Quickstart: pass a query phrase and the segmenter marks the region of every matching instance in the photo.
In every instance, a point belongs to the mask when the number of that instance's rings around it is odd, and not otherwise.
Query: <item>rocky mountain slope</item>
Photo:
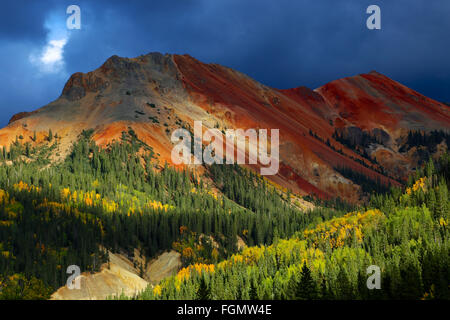
[[[71,76],[58,99],[35,111],[14,115],[8,126],[0,130],[0,145],[7,147],[14,142],[38,144],[49,138],[49,130],[57,137],[59,144],[53,158],[57,160],[65,155],[82,130],[93,129],[96,142],[103,146],[114,140],[119,140],[123,131],[132,128],[139,138],[153,148],[161,164],[166,161],[170,164],[173,145],[170,139],[172,131],[179,128],[193,128],[194,120],[201,120],[206,128],[231,129],[280,129],[280,169],[277,175],[268,177],[273,182],[302,195],[313,193],[322,198],[340,197],[352,201],[358,201],[361,189],[357,182],[345,177],[340,169],[344,168],[383,184],[397,184],[419,163],[413,152],[400,151],[410,130],[450,130],[450,107],[420,94],[376,72],[369,73],[333,81],[315,90],[304,87],[282,90],[268,87],[235,70],[215,64],[205,64],[187,55],[175,55],[152,53],[135,58],[110,57],[100,68],[88,73],[76,73]]]
[[[70,289],[65,285],[52,294],[51,300],[103,300],[109,297],[118,297],[122,294],[129,296],[133,296],[141,292],[151,284],[157,284],[164,278],[170,276],[178,271],[181,267],[180,254],[174,251],[164,253],[152,260],[142,274],[135,265],[143,262],[138,260],[140,259],[138,254],[133,261],[121,254],[113,253],[109,252],[109,263],[105,263],[97,273],[83,273],[80,277],[80,289]]]

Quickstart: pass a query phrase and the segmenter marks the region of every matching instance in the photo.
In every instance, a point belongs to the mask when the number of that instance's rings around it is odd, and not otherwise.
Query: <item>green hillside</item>
[[[0,299],[48,299],[51,293],[66,283],[68,265],[79,265],[82,271],[94,272],[109,259],[106,251],[133,253],[136,247],[146,256],[146,263],[165,250],[174,249],[181,253],[184,268],[174,277],[166,279],[158,286],[148,288],[138,299],[286,299],[449,298],[449,203],[450,161],[446,154],[437,163],[429,162],[411,181],[405,190],[393,189],[387,194],[373,196],[367,205],[356,207],[337,201],[328,202],[329,207],[320,207],[304,212],[295,203],[295,197],[240,166],[207,166],[207,179],[202,179],[193,171],[178,171],[160,163],[152,148],[140,140],[131,129],[122,133],[122,139],[101,149],[91,140],[91,131],[83,132],[67,157],[62,162],[50,163],[48,159],[59,142],[56,138],[37,148],[17,142],[0,153]],[[381,290],[368,290],[366,286],[366,268],[370,265],[380,266],[382,278]],[[249,248],[239,249],[238,240],[243,241]]]

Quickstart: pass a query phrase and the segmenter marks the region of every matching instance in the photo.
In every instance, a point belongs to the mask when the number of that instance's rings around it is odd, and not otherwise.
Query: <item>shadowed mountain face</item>
[[[67,154],[71,144],[84,129],[94,129],[93,139],[103,147],[113,140],[119,140],[123,132],[131,127],[140,139],[153,148],[161,163],[171,163],[170,156],[173,146],[170,140],[172,131],[179,128],[192,128],[194,120],[202,120],[204,127],[224,129],[280,129],[280,169],[277,175],[267,177],[275,183],[301,194],[314,194],[323,198],[341,197],[354,202],[360,197],[360,183],[351,177],[362,176],[382,184],[398,184],[420,161],[417,149],[404,147],[410,130],[421,130],[425,132],[450,129],[450,107],[420,94],[376,72],[333,81],[315,90],[304,87],[282,90],[267,87],[239,72],[216,64],[205,64],[187,55],[166,55],[152,53],[131,59],[113,56],[94,72],[73,74],[66,84],[59,99],[33,112],[16,114],[11,120],[8,126],[0,130],[0,145],[7,147],[19,137],[20,143],[40,144],[48,137],[49,129],[61,139],[55,161]],[[443,142],[432,153],[443,152],[448,146]]]

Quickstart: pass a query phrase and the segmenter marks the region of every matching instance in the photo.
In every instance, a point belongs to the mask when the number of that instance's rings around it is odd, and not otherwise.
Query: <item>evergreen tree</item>
[[[337,281],[337,285],[339,289],[337,298],[340,299],[348,300],[350,299],[354,299],[353,289],[352,284],[345,270],[345,266],[341,266],[338,274]]]
[[[304,263],[301,271],[300,280],[297,285],[296,292],[296,298],[300,300],[311,300],[316,299],[318,298],[318,294],[317,285],[312,277],[310,269],[307,266],[305,261]]]
[[[250,289],[249,294],[250,300],[258,300],[257,288],[255,284],[255,280],[251,280],[250,285]]]
[[[409,261],[405,261],[402,265],[400,271],[401,279],[400,292],[400,297],[404,299],[418,299],[422,297],[423,293],[422,282],[420,272],[414,262],[411,261],[411,258],[408,258]]]
[[[196,295],[196,299],[199,300],[210,300],[210,289],[207,284],[206,282],[205,275],[202,275],[200,281],[200,282]]]

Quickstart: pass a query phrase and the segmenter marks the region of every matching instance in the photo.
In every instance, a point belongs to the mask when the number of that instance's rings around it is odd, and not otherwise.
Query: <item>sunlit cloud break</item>
[[[64,47],[67,42],[67,38],[64,38],[56,40],[50,40],[47,45],[43,48],[42,52],[36,56],[35,54],[30,54],[30,61],[39,67],[41,72],[49,73],[53,73],[60,72],[64,67],[64,61],[63,57]]]
[[[29,59],[32,64],[38,67],[41,73],[58,73],[64,70],[65,65],[64,58],[64,48],[68,41],[69,35],[65,27],[65,22],[61,16],[54,14],[52,14],[46,19],[44,27],[48,30],[46,45],[41,49],[30,54]]]
[[[62,58],[63,49],[66,43],[67,43],[67,39],[62,39],[60,40],[54,40],[50,41],[49,45],[45,48],[45,52],[43,54],[41,58],[41,62],[48,65],[51,64],[55,64],[63,62],[63,56]]]

